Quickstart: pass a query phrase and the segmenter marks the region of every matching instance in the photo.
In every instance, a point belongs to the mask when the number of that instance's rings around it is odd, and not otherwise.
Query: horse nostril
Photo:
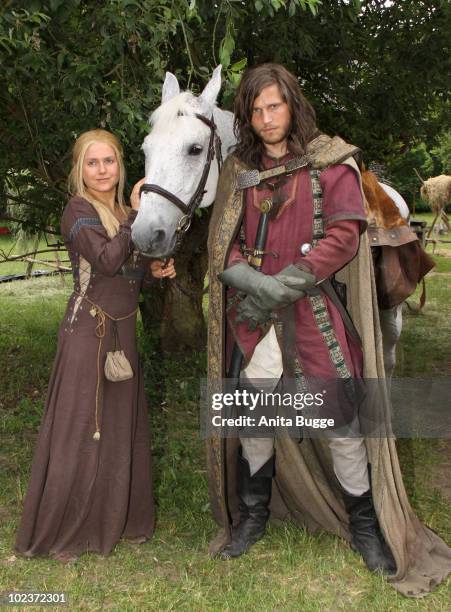
[[[163,230],[156,230],[154,234],[153,241],[156,242],[160,242],[164,239],[165,235],[165,231]]]

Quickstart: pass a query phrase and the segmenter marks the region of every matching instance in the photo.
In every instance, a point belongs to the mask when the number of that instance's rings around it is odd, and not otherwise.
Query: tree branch
[[[187,34],[185,27],[184,22],[177,8],[175,8],[181,26],[184,38],[186,48],[191,68],[187,86],[188,89],[190,87],[191,79],[193,74],[197,74],[194,64],[189,44]]]
[[[30,252],[16,256],[11,257],[8,255],[6,255],[4,251],[0,249],[0,263],[6,262],[10,262],[19,260],[39,254],[56,252],[60,252],[66,249],[62,247],[60,248],[47,249],[35,251]]]
[[[0,220],[15,222],[24,225],[27,223],[27,220],[15,218],[8,215],[2,214],[0,214]],[[42,226],[34,224],[30,224],[36,229],[42,231],[46,233],[58,236],[60,235],[60,233],[46,226]]]

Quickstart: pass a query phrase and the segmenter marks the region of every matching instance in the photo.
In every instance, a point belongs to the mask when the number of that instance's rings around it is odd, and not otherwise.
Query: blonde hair
[[[123,162],[123,149],[118,139],[111,133],[102,129],[95,129],[83,133],[78,137],[73,146],[72,163],[72,167],[68,179],[68,189],[70,194],[79,196],[84,198],[90,202],[97,212],[100,218],[101,222],[110,238],[114,237],[117,233],[119,228],[119,222],[108,206],[97,199],[88,191],[83,180],[83,164],[86,153],[90,145],[100,142],[108,145],[114,150],[119,167],[119,180],[116,188],[115,205],[115,209],[127,215],[130,209],[126,206],[124,198],[125,169]]]

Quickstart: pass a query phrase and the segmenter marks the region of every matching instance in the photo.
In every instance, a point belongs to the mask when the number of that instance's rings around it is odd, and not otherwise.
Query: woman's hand
[[[150,263],[150,268],[152,275],[156,278],[168,278],[172,279],[176,277],[176,273],[174,265],[174,259],[171,258],[166,264],[164,261],[158,259],[154,260]]]
[[[145,178],[143,178],[134,185],[130,198],[131,208],[134,210],[139,210],[140,204],[140,198],[139,191],[141,187],[144,183],[145,182]]]

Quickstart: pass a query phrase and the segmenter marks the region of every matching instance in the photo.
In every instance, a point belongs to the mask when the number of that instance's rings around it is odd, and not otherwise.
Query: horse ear
[[[170,72],[166,72],[165,80],[163,85],[162,92],[162,104],[163,104],[180,93],[180,89],[178,81],[175,75]]]
[[[210,80],[205,87],[200,97],[204,101],[210,106],[213,106],[215,103],[221,87],[221,74],[222,66],[220,63],[214,70],[212,76]]]

